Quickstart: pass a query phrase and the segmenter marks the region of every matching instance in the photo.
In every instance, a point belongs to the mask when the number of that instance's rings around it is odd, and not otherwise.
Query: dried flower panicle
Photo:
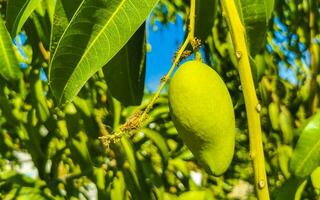
[[[200,49],[201,45],[201,40],[197,38],[195,38],[192,42],[191,40],[191,44],[194,51],[198,51]]]
[[[105,135],[98,138],[101,140],[101,141],[103,145],[106,149],[109,149],[110,144],[112,140],[111,137],[113,135]]]
[[[124,134],[124,133],[120,131],[120,132],[112,134],[106,135],[99,137],[99,138],[101,141],[104,147],[105,145],[106,149],[109,149],[109,147],[111,143],[115,143],[119,142],[121,138]]]
[[[104,146],[105,146],[108,150],[111,143],[116,143],[121,139],[124,134],[129,133],[133,130],[136,130],[140,128],[141,126],[141,121],[143,121],[139,118],[141,117],[143,112],[142,111],[138,111],[132,115],[126,122],[126,123],[122,125],[118,131],[112,134],[108,134],[100,137],[99,138]]]
[[[141,120],[140,118],[143,113],[142,111],[138,111],[134,113],[120,128],[121,131],[124,132],[130,132],[130,131],[139,129],[141,126]]]
[[[185,59],[190,56],[192,52],[190,50],[186,50],[182,53],[181,58],[181,59]]]
[[[181,48],[180,46],[176,52],[175,52],[173,57],[172,60],[173,64],[175,62],[177,57],[178,57],[179,52]]]

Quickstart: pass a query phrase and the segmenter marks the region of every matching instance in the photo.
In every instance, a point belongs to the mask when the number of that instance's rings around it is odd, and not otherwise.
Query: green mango
[[[275,102],[271,102],[268,107],[269,116],[272,128],[275,130],[279,130],[279,112],[280,114],[279,104]]]
[[[226,85],[217,73],[211,68],[205,64],[198,61],[190,61],[181,65],[173,77],[170,83],[168,92],[170,109],[173,122],[181,138],[202,166],[210,173],[216,176],[223,174],[229,166],[233,158],[235,142],[235,119],[232,101]]]
[[[278,148],[278,152],[279,166],[282,172],[287,179],[290,177],[289,166],[289,162],[292,155],[292,148],[290,146],[286,145],[283,145]]]
[[[293,120],[290,112],[285,106],[281,106],[281,111],[279,115],[279,120],[280,130],[282,131],[282,135],[284,143],[287,144],[291,144],[293,139]]]

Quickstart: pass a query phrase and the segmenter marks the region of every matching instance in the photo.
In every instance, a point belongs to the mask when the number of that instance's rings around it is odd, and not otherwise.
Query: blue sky
[[[152,46],[152,50],[147,53],[147,64],[145,85],[146,87],[146,91],[155,91],[160,84],[161,77],[165,75],[169,69],[172,63],[172,58],[175,52],[184,40],[184,25],[182,19],[178,14],[176,23],[170,23],[163,25],[157,20],[153,28],[150,24],[150,20],[147,20],[147,42]],[[277,16],[273,19],[277,29],[274,33],[274,37],[271,43],[266,45],[267,50],[271,53],[278,50],[282,51],[291,67],[290,67],[283,61],[278,62],[278,72],[281,77],[293,84],[297,84],[297,78],[295,72],[292,70],[297,68],[295,61],[297,57],[296,53],[289,49],[296,44],[298,39],[297,35],[288,31],[288,27],[284,23],[283,24]],[[302,53],[303,57],[302,62],[305,66],[310,66],[309,52],[305,47],[303,43],[299,42],[298,45],[299,49]],[[289,34],[292,37],[288,37]]]
[[[163,26],[160,22],[156,21],[154,26],[151,26],[149,18],[147,21],[147,41],[151,46],[151,51],[147,53],[146,74],[145,84],[146,86],[146,91],[155,91],[160,84],[161,77],[165,75],[169,69],[172,63],[172,59],[175,52],[179,47],[183,41],[184,37],[184,26],[182,18],[178,14],[177,18],[176,23],[169,23]]]
[[[160,80],[169,70],[171,66],[173,61],[173,57],[175,53],[182,44],[184,39],[185,33],[185,28],[183,20],[181,16],[177,15],[175,23],[168,23],[164,25],[157,20],[153,26],[150,23],[150,17],[147,21],[147,42],[151,47],[151,51],[147,52],[146,74],[145,85],[145,89],[147,92],[152,91],[156,91],[160,84]],[[182,61],[181,63],[194,59],[194,54],[191,54],[188,58]],[[200,47],[200,52],[204,58],[204,49]]]
[[[297,75],[295,71],[299,71],[300,66],[297,66],[296,59],[300,59],[299,55],[295,52],[291,49],[297,46],[299,50],[299,54],[301,54],[302,60],[301,58],[301,63],[306,68],[310,67],[310,55],[309,51],[303,43],[299,41],[299,36],[295,33],[291,33],[288,28],[277,16],[273,18],[275,28],[274,35],[271,42],[266,45],[267,50],[271,53],[276,52],[281,52],[284,56],[286,60],[281,60],[277,63],[278,65],[278,70],[279,76],[293,84],[298,84]]]

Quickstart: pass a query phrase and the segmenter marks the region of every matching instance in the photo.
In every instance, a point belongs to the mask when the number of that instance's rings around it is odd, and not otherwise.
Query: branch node
[[[242,55],[241,51],[236,51],[236,57],[239,61],[241,59]]]
[[[123,132],[130,132],[130,131],[139,129],[141,127],[141,123],[140,118],[142,116],[143,112],[142,111],[138,111],[136,112],[128,119],[126,123],[121,126],[120,129]]]
[[[181,58],[181,59],[185,59],[191,55],[191,51],[190,50],[186,50],[182,53]]]
[[[169,79],[165,76],[163,76],[160,80],[161,83],[163,83],[167,81]]]
[[[252,161],[255,157],[255,153],[251,152],[253,153],[249,153],[249,156]]]
[[[258,184],[259,189],[263,189],[265,186],[265,181],[264,180],[260,180]]]
[[[177,63],[181,60],[181,56],[178,61],[177,59],[179,56],[180,50],[181,52],[181,47],[177,48],[179,49],[174,53],[173,59],[172,57],[172,62],[174,65],[176,61]]]
[[[258,113],[260,113],[262,108],[261,104],[259,103],[258,103],[255,108]]]
[[[191,42],[192,47],[194,51],[198,51],[200,48],[201,44],[201,40],[195,37]]]

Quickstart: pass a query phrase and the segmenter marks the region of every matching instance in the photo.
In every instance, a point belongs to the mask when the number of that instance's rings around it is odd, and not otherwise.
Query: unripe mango
[[[280,129],[282,132],[282,136],[285,144],[291,144],[293,140],[293,120],[290,111],[284,106],[282,106],[280,107],[281,111],[279,115],[279,121]]]
[[[275,130],[279,130],[279,112],[280,114],[279,104],[275,102],[271,102],[268,107],[269,116],[272,128]]]
[[[224,173],[229,166],[233,158],[235,142],[235,120],[232,102],[230,95],[225,84],[218,74],[211,68],[205,64],[198,61],[190,61],[181,65],[174,75],[170,83],[168,92],[169,96],[169,103],[172,119],[177,130],[180,136],[199,162],[209,173],[218,176]]]

